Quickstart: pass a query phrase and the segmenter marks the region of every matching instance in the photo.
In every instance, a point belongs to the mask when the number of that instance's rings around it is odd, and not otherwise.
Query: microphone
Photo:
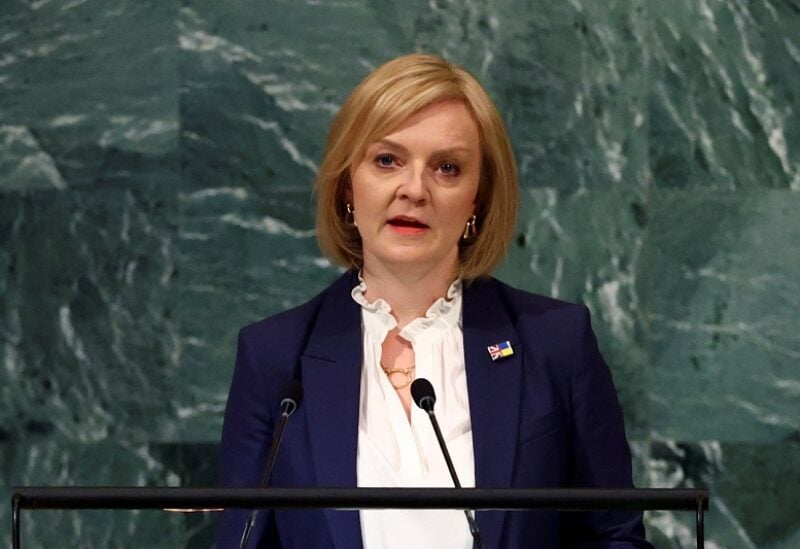
[[[437,420],[434,413],[434,407],[436,400],[435,392],[430,382],[424,378],[417,378],[411,385],[411,395],[416,405],[427,413],[433,427],[438,443],[443,454],[451,477],[456,488],[462,488],[443,437]],[[483,541],[478,528],[471,511],[465,509],[464,512],[473,538],[478,549],[484,549]]]
[[[289,418],[299,406],[303,396],[303,389],[301,383],[295,379],[291,379],[284,387],[282,393],[284,395],[280,403],[281,414],[276,432],[273,438],[267,461],[261,477],[260,488],[267,488],[274,464],[282,439],[285,428]],[[259,509],[253,509],[248,519],[242,534],[239,549],[245,549]]]

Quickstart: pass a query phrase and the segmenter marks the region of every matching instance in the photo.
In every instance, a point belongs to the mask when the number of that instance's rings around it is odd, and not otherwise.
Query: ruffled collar
[[[437,299],[428,309],[423,317],[419,317],[410,322],[399,332],[399,336],[416,345],[424,341],[430,342],[440,337],[445,333],[460,324],[463,286],[461,279],[457,279],[449,286],[446,296]],[[354,301],[361,306],[365,330],[373,334],[381,343],[388,332],[397,327],[397,320],[392,314],[391,306],[383,299],[379,298],[370,303],[365,296],[366,284],[360,273],[358,273],[359,284],[353,288],[351,295]]]

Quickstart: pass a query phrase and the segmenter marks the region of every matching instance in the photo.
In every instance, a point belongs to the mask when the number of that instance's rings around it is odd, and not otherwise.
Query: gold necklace
[[[414,364],[407,368],[386,368],[381,362],[380,364],[382,369],[388,377],[390,382],[395,389],[398,390],[402,389],[410,385],[413,381],[412,375],[415,369],[415,364]],[[395,385],[392,381],[392,376],[396,374],[402,374],[406,377],[406,382],[400,385]]]

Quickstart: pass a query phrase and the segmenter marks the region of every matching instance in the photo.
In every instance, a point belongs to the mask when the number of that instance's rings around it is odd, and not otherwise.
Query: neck
[[[370,302],[380,298],[386,301],[390,306],[400,329],[416,318],[424,316],[430,306],[438,299],[446,296],[449,287],[458,276],[458,265],[444,269],[436,268],[425,271],[416,266],[406,269],[388,269],[380,265],[374,266],[365,258],[362,276],[366,283],[365,296]]]

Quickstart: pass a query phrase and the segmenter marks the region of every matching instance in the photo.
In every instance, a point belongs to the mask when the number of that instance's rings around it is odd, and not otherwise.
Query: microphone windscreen
[[[426,378],[416,378],[411,385],[411,394],[414,401],[417,406],[427,411],[425,404],[430,404],[431,410],[436,401],[435,393],[432,385]]]
[[[299,406],[302,400],[303,394],[303,388],[301,383],[295,379],[290,379],[283,388],[282,393],[281,407],[283,407],[285,403],[293,403],[294,407],[295,408]]]

